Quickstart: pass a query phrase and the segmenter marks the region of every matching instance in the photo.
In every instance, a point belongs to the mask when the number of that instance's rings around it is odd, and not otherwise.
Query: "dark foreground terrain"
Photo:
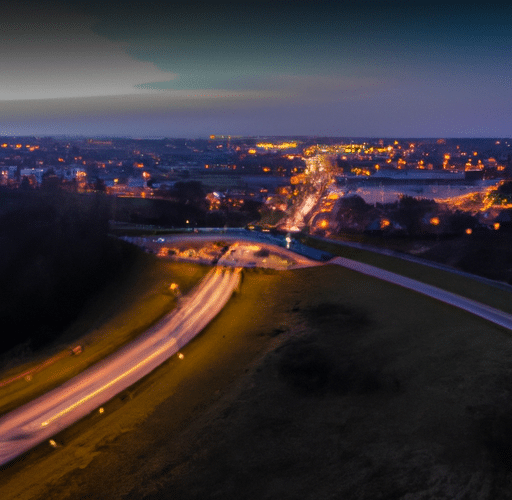
[[[131,390],[106,406],[104,416],[94,415],[56,438],[59,448],[41,447],[0,473],[0,498],[61,499],[296,499],[507,499],[512,487],[512,344],[509,332],[427,298],[331,265],[279,273],[246,272],[241,291],[204,333],[184,350],[184,360],[172,359]]]

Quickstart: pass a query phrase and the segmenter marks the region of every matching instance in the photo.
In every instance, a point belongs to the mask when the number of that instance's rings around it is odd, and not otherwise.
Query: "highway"
[[[178,307],[138,338],[115,353],[55,389],[0,418],[0,465],[5,464],[84,417],[152,371],[171,356],[175,354],[206,326],[223,308],[240,282],[240,265],[262,266],[264,257],[255,257],[254,243],[238,239],[219,260],[219,266],[210,271],[188,295],[180,299]],[[336,257],[325,263],[338,265],[409,289],[462,309],[512,331],[512,315],[424,283],[366,264],[341,257]],[[296,255],[284,268],[292,268],[324,264]],[[293,252],[267,243],[259,242],[259,249],[266,248],[282,257],[292,258]]]
[[[314,260],[323,262],[332,256],[327,252],[303,245],[293,238],[288,246],[284,235],[278,236],[263,232],[247,230],[242,228],[229,228],[225,230],[217,230],[214,228],[198,228],[198,232],[193,234],[187,233],[182,233],[165,235],[158,237],[133,237],[127,236],[120,238],[126,241],[144,248],[150,248],[157,254],[160,247],[170,245],[191,242],[189,243],[224,241],[230,244],[236,243],[241,244],[249,244],[253,242],[262,246],[268,249],[273,253],[280,255],[298,263],[298,265],[310,265]]]
[[[459,308],[492,322],[493,323],[512,331],[512,315],[472,300],[427,284],[363,263],[342,257],[336,257],[327,262],[330,264],[336,264],[355,271],[392,283],[425,295]]]
[[[191,292],[180,300],[177,308],[138,338],[115,353],[55,389],[3,416],[0,420],[0,465],[5,464],[84,417],[152,371],[170,357],[176,353],[206,326],[221,310],[228,301],[240,281],[240,269],[217,267],[208,273]]]
[[[357,242],[335,239],[334,238],[309,235],[313,240],[323,241],[343,247],[355,248],[400,259],[447,272],[468,278],[496,288],[499,288],[507,292],[512,292],[512,285],[460,270],[452,267],[448,265],[394,250]]]

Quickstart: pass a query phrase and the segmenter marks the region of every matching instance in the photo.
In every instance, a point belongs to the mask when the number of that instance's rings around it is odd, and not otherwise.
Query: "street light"
[[[285,238],[286,244],[286,248],[289,249],[290,247],[290,243],[291,245],[292,239],[290,233],[288,233]]]
[[[172,293],[173,292],[175,296],[179,296],[181,293],[179,287],[180,286],[176,283],[172,283],[169,287]]]

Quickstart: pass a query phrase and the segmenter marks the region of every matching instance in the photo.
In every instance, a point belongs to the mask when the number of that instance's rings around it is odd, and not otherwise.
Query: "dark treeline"
[[[477,216],[464,211],[450,209],[432,200],[404,196],[394,203],[372,205],[367,203],[360,196],[354,195],[341,198],[333,232],[338,235],[365,237],[364,242],[377,246],[382,246],[406,252],[413,250],[414,255],[448,265],[473,274],[512,284],[512,209],[505,209],[498,218],[491,219],[488,224],[481,223]],[[500,190],[500,195],[509,196],[512,191],[510,185]],[[499,224],[497,228],[492,224],[495,219]],[[318,220],[322,220],[323,214],[319,213]],[[321,230],[316,229],[316,233],[322,234]]]
[[[32,349],[37,349],[57,338],[62,332],[77,316],[88,299],[104,287],[107,282],[120,271],[132,252],[124,245],[108,236],[108,224],[110,209],[106,199],[100,195],[73,195],[63,192],[52,193],[0,191],[0,317],[3,334],[0,352],[4,352],[17,345],[30,339]]]
[[[175,183],[172,189],[155,189],[155,198],[112,197],[109,201],[112,205],[111,218],[121,222],[126,222],[138,224],[145,224],[169,227],[221,227],[226,226],[233,227],[244,226],[248,223],[261,219],[260,209],[263,205],[261,201],[246,199],[241,206],[236,207],[225,204],[216,210],[209,210],[209,204],[205,198],[206,190],[201,181],[180,181]]]

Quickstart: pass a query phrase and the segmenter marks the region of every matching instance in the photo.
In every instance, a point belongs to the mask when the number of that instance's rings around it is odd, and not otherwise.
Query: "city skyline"
[[[87,0],[71,4],[61,0],[39,5],[29,0],[18,4],[0,20],[4,39],[0,59],[3,70],[0,80],[0,135],[98,135],[152,137],[205,137],[211,134],[258,136],[273,135],[299,135],[373,137],[511,137],[512,7],[489,7],[482,3],[386,2],[369,0],[352,5],[323,2],[226,2],[218,3],[177,2],[147,5],[137,1],[108,4]]]

